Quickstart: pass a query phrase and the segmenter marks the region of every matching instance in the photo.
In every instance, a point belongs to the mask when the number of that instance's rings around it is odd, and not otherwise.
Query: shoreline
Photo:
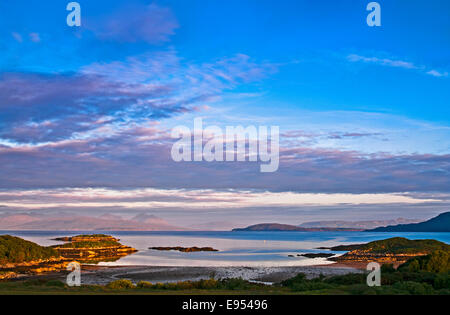
[[[213,278],[217,280],[229,278],[241,278],[248,281],[258,283],[262,283],[270,285],[293,277],[300,273],[304,273],[309,279],[319,277],[320,275],[329,276],[342,275],[350,273],[361,273],[365,271],[347,265],[337,264],[329,265],[302,266],[292,267],[203,267],[181,266],[176,267],[162,266],[108,266],[86,265],[81,265],[81,283],[84,285],[104,285],[112,281],[120,279],[126,279],[131,280],[135,284],[140,281],[147,281],[153,283],[168,283],[173,282],[207,280]],[[63,270],[62,271],[36,275],[22,275],[15,280],[46,279],[56,279],[65,282],[68,272]]]

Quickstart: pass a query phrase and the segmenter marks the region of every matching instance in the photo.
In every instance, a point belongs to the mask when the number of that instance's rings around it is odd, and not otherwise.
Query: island
[[[300,254],[296,255],[299,256],[309,258],[328,258],[333,256],[336,254],[328,253],[307,253],[305,254]]]
[[[119,242],[119,240],[111,236],[102,234],[93,234],[91,235],[81,235],[70,237],[59,238],[55,240],[59,240],[66,241],[67,243],[60,245],[56,245],[52,246],[61,256],[73,260],[75,259],[81,262],[87,263],[91,263],[103,261],[114,261],[124,256],[137,252],[137,250],[129,246],[123,245]]]
[[[169,251],[173,250],[183,252],[200,252],[205,251],[210,252],[214,252],[218,251],[218,250],[211,247],[182,247],[176,246],[178,247],[150,247],[149,249],[153,250],[164,251]]]

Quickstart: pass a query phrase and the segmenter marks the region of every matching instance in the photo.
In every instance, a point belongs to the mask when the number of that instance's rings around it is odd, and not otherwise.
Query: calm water
[[[293,266],[327,264],[329,262],[322,258],[312,259],[296,256],[297,254],[319,252],[327,252],[323,250],[317,250],[316,247],[328,247],[343,244],[363,243],[376,240],[399,236],[411,239],[433,239],[450,243],[450,233],[384,233],[362,232],[211,232],[123,232],[101,231],[96,233],[105,233],[121,239],[121,243],[131,246],[139,250],[137,253],[130,255],[112,263],[100,263],[104,265],[142,265],[165,266]],[[90,231],[65,232],[59,231],[0,231],[0,234],[8,234],[18,236],[45,246],[61,243],[50,239],[56,237],[95,233]],[[176,251],[157,251],[147,249],[154,246],[212,247],[219,250],[219,252],[206,252],[184,253]]]

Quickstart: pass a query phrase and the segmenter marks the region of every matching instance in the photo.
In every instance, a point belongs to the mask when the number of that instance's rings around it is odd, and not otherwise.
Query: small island
[[[153,250],[164,251],[169,251],[173,250],[183,252],[200,252],[204,251],[209,252],[214,252],[218,251],[218,250],[211,247],[182,247],[176,246],[178,247],[150,247],[149,249]]]
[[[126,256],[137,251],[136,249],[119,243],[119,240],[111,236],[102,234],[95,234],[91,235],[81,235],[70,237],[59,238],[56,240],[62,240],[68,242],[64,244],[51,246],[62,256],[69,259],[76,259],[85,263],[92,263],[102,261],[114,261],[124,256]]]
[[[296,256],[300,256],[308,258],[328,258],[333,256],[336,254],[328,253],[307,253],[305,254],[299,254]]]

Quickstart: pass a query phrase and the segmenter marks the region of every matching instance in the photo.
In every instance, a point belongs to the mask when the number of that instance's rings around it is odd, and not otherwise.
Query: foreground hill
[[[427,221],[419,223],[411,224],[402,224],[393,226],[381,227],[368,231],[379,232],[450,232],[450,212],[446,212],[439,215]]]
[[[8,235],[0,235],[0,265],[12,264],[17,263],[24,263],[34,261],[47,260],[47,259],[59,257],[58,253],[55,249],[41,246],[35,243],[16,237]]]
[[[330,258],[330,260],[341,262],[366,262],[375,261],[383,263],[391,263],[404,262],[415,257],[428,255],[435,252],[440,251],[450,253],[450,245],[436,240],[411,240],[400,237],[396,237],[383,240],[375,241],[367,243],[368,244],[355,245],[356,248],[341,256]]]
[[[65,237],[56,239],[67,243],[60,245],[45,247],[37,244],[20,238],[8,235],[0,235],[0,279],[14,278],[21,274],[37,274],[45,272],[52,272],[64,270],[69,262],[75,260],[81,263],[94,263],[102,261],[113,261],[137,251],[134,248],[120,244],[118,239],[108,235],[98,234],[92,235],[80,235],[72,237]]]
[[[318,231],[361,231],[361,229],[331,228],[324,227],[322,228],[305,228],[292,225],[273,223],[265,223],[259,224],[249,226],[245,228],[236,228],[231,231],[301,231],[305,232]]]

